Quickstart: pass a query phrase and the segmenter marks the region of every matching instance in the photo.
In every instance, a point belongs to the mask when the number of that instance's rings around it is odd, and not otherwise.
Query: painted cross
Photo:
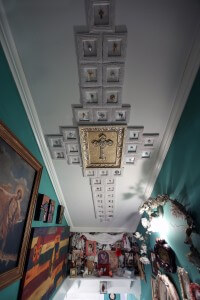
[[[107,141],[106,139],[106,135],[102,133],[100,134],[99,135],[99,140],[94,140],[93,139],[92,144],[94,144],[94,146],[98,147],[99,145],[100,149],[100,154],[99,159],[104,160],[106,159],[105,155],[104,150],[106,146],[111,146],[113,145],[113,141],[109,139]]]

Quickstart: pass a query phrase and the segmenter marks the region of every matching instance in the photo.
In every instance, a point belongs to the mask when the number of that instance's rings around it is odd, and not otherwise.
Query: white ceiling
[[[115,21],[117,25],[126,24],[128,32],[128,41],[123,90],[123,103],[131,104],[132,108],[129,125],[143,125],[145,133],[153,132],[159,134],[158,146],[151,159],[145,161],[141,160],[134,166],[126,166],[123,177],[117,179],[117,187],[115,213],[115,218],[109,225],[100,223],[95,219],[91,192],[88,178],[83,178],[80,166],[69,166],[65,162],[54,160],[53,164],[72,224],[73,230],[122,231],[131,231],[136,229],[139,218],[137,211],[139,205],[152,189],[152,185],[155,180],[152,175],[158,173],[158,160],[165,155],[163,150],[166,142],[166,134],[177,122],[179,115],[172,119],[177,103],[183,106],[185,99],[180,99],[180,90],[183,86],[183,79],[193,51],[193,43],[197,36],[197,31],[200,13],[200,2],[196,0],[173,0],[167,1],[154,0],[150,1],[122,0],[116,0],[116,8]],[[3,0],[6,15],[33,101],[39,120],[43,134],[59,134],[59,126],[72,126],[72,104],[79,104],[80,95],[78,86],[79,82],[74,36],[74,26],[86,24],[84,0]]]

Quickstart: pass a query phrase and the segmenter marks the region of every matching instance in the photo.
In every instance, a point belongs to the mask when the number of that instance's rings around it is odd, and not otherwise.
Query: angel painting
[[[24,230],[26,223],[27,211],[29,207],[29,202],[35,177],[35,170],[12,148],[0,137],[0,164],[1,168],[0,177],[0,275],[5,272],[12,269],[17,266],[20,249],[23,238]]]

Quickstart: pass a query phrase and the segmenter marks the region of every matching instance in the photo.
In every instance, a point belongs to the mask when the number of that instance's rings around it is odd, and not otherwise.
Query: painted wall
[[[182,204],[183,204],[193,217],[199,229],[200,227],[200,220],[199,216],[200,206],[200,150],[200,94],[200,70],[197,75],[184,110],[177,128],[171,145],[159,175],[155,184],[152,196],[155,197],[159,194],[168,194],[171,199],[176,199]],[[196,282],[200,284],[200,275],[197,270],[188,260],[186,256],[189,251],[189,247],[184,244],[185,233],[184,232],[184,224],[183,220],[172,217],[170,210],[170,206],[166,205],[164,212],[164,218],[168,225],[168,232],[165,233],[165,238],[176,254],[177,265],[185,268],[188,272],[192,282]],[[142,282],[142,293],[141,300],[151,299],[151,289],[150,285],[151,267],[149,266],[144,269],[146,269],[147,283]],[[175,284],[180,296],[180,289],[177,274],[167,274]],[[150,244],[150,248],[153,248],[155,243],[155,238],[160,235],[156,234],[151,235]],[[200,250],[200,237],[194,235],[195,246]],[[138,229],[141,230],[141,224]]]
[[[59,226],[54,222],[56,222],[56,215],[58,200],[46,169],[40,152],[29,122],[20,97],[11,73],[2,49],[0,44],[0,120],[4,122],[7,126],[20,140],[30,151],[38,160],[42,164],[43,168],[42,175],[39,188],[39,193],[43,193],[47,195],[52,199],[56,200],[56,209],[54,215],[53,222],[48,224],[41,222],[37,221],[33,221],[32,227],[51,226]],[[17,281],[1,291],[0,292],[0,299],[13,300],[17,299],[18,290],[19,290],[20,281]],[[63,217],[63,222],[60,226],[67,225],[66,221]]]

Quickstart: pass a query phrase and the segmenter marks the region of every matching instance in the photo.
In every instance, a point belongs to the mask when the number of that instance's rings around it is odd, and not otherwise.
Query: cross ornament
[[[99,145],[100,149],[100,154],[99,159],[103,160],[107,160],[106,159],[105,155],[104,150],[106,146],[111,146],[113,145],[113,141],[110,139],[106,140],[106,135],[102,133],[100,135],[99,133],[99,138],[98,140],[94,140],[93,139],[92,144],[94,144],[94,146],[98,147]]]

